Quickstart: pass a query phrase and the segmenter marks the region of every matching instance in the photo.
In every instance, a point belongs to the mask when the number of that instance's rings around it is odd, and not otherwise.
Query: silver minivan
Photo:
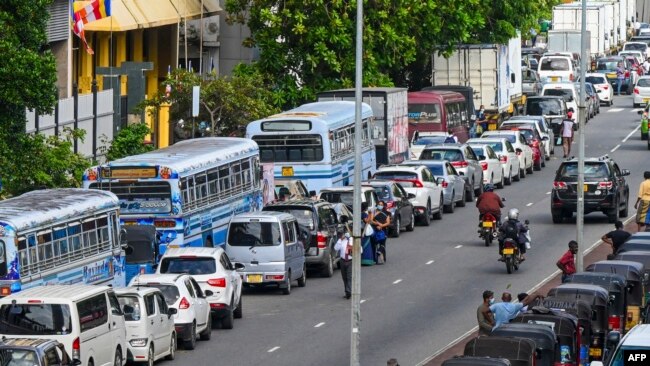
[[[227,238],[225,246],[226,251],[232,262],[244,264],[244,268],[238,271],[242,277],[245,287],[277,284],[285,295],[290,294],[293,281],[297,281],[298,287],[304,287],[306,283],[306,271],[304,246],[299,234],[297,222],[293,215],[285,213],[268,211],[237,215],[232,218],[229,224]]]

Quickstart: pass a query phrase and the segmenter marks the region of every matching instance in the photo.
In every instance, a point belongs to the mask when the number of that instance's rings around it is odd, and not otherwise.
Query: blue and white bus
[[[138,155],[127,157],[88,169],[83,176],[84,187],[109,191],[115,193],[121,202],[120,220],[123,225],[154,225],[160,233],[160,255],[164,254],[167,244],[175,247],[224,245],[228,221],[233,215],[262,209],[262,195],[260,184],[259,150],[257,144],[249,139],[220,137],[206,137],[182,141],[168,147]]]
[[[354,154],[355,128],[355,103],[346,101],[332,101],[305,104],[297,108],[250,123],[245,134],[259,145],[261,163],[266,164],[274,164],[274,179],[289,178],[301,179],[307,186],[309,190],[317,192],[324,188],[350,185],[355,177]],[[373,117],[372,110],[369,105],[362,103],[363,138],[362,155],[361,179],[370,178],[376,169],[376,159],[374,147],[370,138],[369,125]]]
[[[48,189],[29,192],[17,197],[0,201],[0,295],[5,296],[18,291],[39,285],[84,283],[85,284],[109,284],[119,288],[125,286],[124,267],[124,253],[120,245],[119,206],[118,198],[110,192],[80,189]]]

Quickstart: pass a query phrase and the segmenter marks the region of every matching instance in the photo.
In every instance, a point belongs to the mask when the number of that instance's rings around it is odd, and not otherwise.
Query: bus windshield
[[[36,336],[59,335],[69,334],[72,330],[71,313],[68,305],[60,304],[9,304],[0,306],[0,334],[7,335],[32,335]]]
[[[172,203],[171,202],[171,186],[169,182],[165,181],[140,181],[136,182],[94,182],[90,184],[89,188],[109,191],[115,194],[120,200],[120,209],[121,213],[126,214],[158,213],[167,213],[171,212]]]

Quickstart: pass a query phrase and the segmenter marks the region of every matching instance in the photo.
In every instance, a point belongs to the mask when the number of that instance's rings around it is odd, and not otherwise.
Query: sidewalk
[[[456,355],[462,355],[464,350],[465,344],[471,339],[477,336],[478,332],[474,332],[461,340],[456,344],[443,352],[425,364],[425,366],[439,366],[446,360],[451,358]],[[602,242],[584,257],[584,267],[598,261],[607,259],[607,255],[612,253],[611,245]],[[545,296],[549,290],[561,284],[561,275],[557,275],[544,284],[536,291]],[[625,226],[625,230],[631,233],[637,232],[637,226],[633,221]]]

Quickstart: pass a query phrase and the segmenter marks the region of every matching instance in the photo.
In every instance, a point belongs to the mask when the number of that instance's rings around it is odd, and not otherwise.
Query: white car
[[[223,329],[233,329],[234,318],[242,318],[242,279],[237,270],[245,267],[239,263],[234,265],[222,247],[209,248],[205,247],[186,247],[184,248],[168,248],[161,260],[156,273],[165,274],[175,274],[186,273],[192,276],[204,292],[209,291],[213,294],[205,297],[208,303],[215,321],[220,321]]]
[[[574,83],[554,83],[552,84],[545,84],[542,90],[542,96],[559,96],[564,98],[568,109],[573,109],[572,120],[577,124],[579,120],[579,111],[577,103],[579,95]]]
[[[605,103],[610,107],[613,103],[614,90],[612,86],[607,79],[606,74],[602,73],[587,73],[585,77],[585,81],[589,82],[593,85],[597,92],[600,99],[601,103]]]
[[[533,154],[532,149],[528,146],[525,138],[519,131],[513,130],[500,130],[496,131],[487,131],[482,134],[480,138],[505,138],[511,143],[513,148],[514,148],[520,163],[520,175],[523,179],[528,172],[529,174],[533,172]]]
[[[635,50],[631,50],[627,51],[620,51],[617,56],[633,56],[641,65],[645,61],[644,52]]]
[[[553,142],[554,134],[551,128],[547,126],[545,118],[542,116],[515,116],[503,122],[502,125],[509,126],[507,125],[519,126],[521,125],[534,127],[541,138],[540,144],[543,148],[542,150],[545,160],[550,160],[550,155],[554,153],[554,146]]]
[[[641,76],[638,80],[634,88],[633,95],[633,105],[635,108],[643,106],[647,104],[650,100],[650,76]]]
[[[571,83],[575,81],[578,74],[572,57],[560,54],[546,54],[539,60],[538,75],[543,83],[554,83],[558,82],[563,83]]]
[[[426,146],[426,145],[440,143],[445,143],[449,137],[453,136],[445,132],[422,132],[416,131],[413,136],[410,146],[410,153],[411,159],[419,159],[422,152]]]
[[[642,63],[646,58],[650,57],[650,46],[645,42],[626,42],[623,46],[623,48],[621,52],[619,52],[619,56],[623,56],[622,52],[632,51],[636,51],[641,52],[643,56],[641,62]]]
[[[395,181],[399,182],[407,193],[412,193],[416,197],[409,199],[416,210],[429,210],[429,212],[440,212],[444,205],[444,201],[442,188],[437,182],[436,178],[427,167],[423,165],[415,166],[393,165],[384,165],[379,168],[373,177],[375,179],[379,179]]]
[[[504,177],[504,185],[510,185],[514,179],[514,181],[520,181],[520,165],[519,158],[514,147],[512,145],[506,138],[474,138],[467,141],[468,144],[473,145],[482,144],[490,146],[497,155],[501,163]]]
[[[147,287],[128,287],[115,290],[120,306],[124,314],[126,325],[126,333],[128,345],[127,360],[131,362],[145,362],[149,365],[153,365],[155,361],[163,358],[174,360],[177,346],[174,320],[173,315],[177,313],[177,309],[168,307],[162,292],[158,289]]]
[[[471,149],[472,148],[479,159],[479,161],[483,170],[483,184],[493,184],[498,188],[504,188],[504,172],[498,156],[490,146],[486,144],[470,144]]]
[[[177,337],[183,341],[185,349],[191,350],[195,348],[197,337],[199,337],[203,340],[209,340],[211,337],[212,325],[210,314],[210,308],[205,296],[212,296],[212,291],[203,292],[197,282],[189,274],[142,274],[133,278],[129,284],[129,287],[151,287],[158,288],[162,293],[168,306],[177,309],[177,313],[173,315]]]

